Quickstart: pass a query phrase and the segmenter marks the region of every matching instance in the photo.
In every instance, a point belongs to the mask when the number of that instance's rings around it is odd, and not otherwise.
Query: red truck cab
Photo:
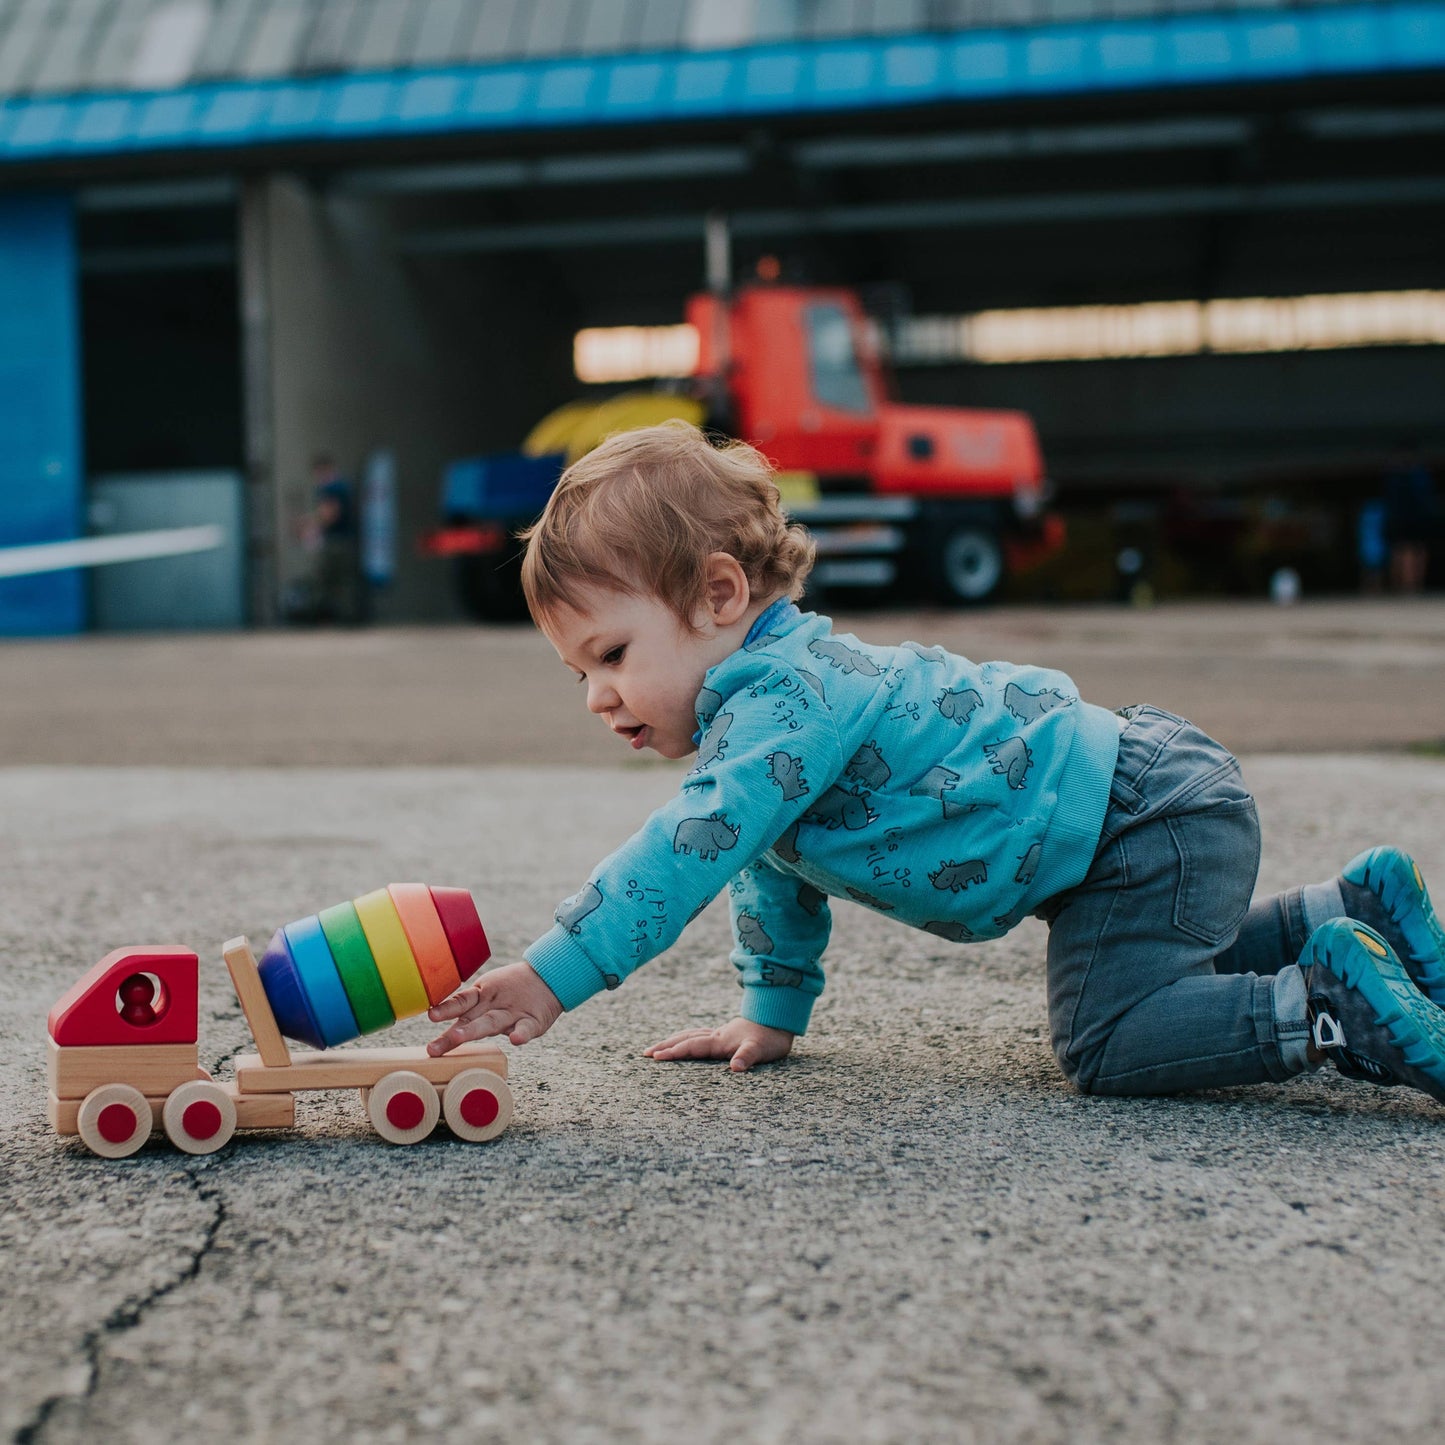
[[[852,520],[857,535],[869,521],[895,523],[892,569],[922,572],[926,590],[941,600],[977,601],[994,591],[1008,564],[1019,566],[1062,545],[1062,522],[1044,512],[1047,485],[1039,442],[1030,417],[1019,411],[905,405],[893,400],[882,360],[857,295],[849,289],[760,284],[745,286],[732,296],[694,295],[686,312],[700,339],[697,373],[726,414],[717,420],[762,450],[780,471],[811,474],[817,481],[821,507],[796,506],[789,509],[811,527]],[[849,509],[836,504],[840,494],[856,498]],[[826,576],[828,550],[820,547]],[[862,499],[881,499],[871,510]]]

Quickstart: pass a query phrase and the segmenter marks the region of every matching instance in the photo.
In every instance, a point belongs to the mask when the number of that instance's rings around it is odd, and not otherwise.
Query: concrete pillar
[[[327,451],[356,483],[366,456],[387,447],[396,457],[398,482],[398,564],[395,582],[374,601],[376,621],[448,619],[458,616],[448,566],[416,555],[416,536],[436,523],[442,464],[454,457],[516,446],[541,414],[571,397],[573,382],[556,364],[572,334],[566,309],[540,318],[522,298],[528,288],[509,284],[494,258],[422,263],[403,257],[389,212],[377,198],[319,193],[300,178],[280,175],[249,181],[242,195],[241,281],[247,398],[247,457],[251,475],[253,615],[258,623],[274,621],[286,582],[304,574],[307,563],[294,523],[310,500],[309,473],[312,456]]]
[[[271,333],[272,241],[270,182],[263,177],[244,182],[238,207],[239,293],[241,328],[246,510],[248,535],[246,573],[247,616],[252,626],[273,626],[279,617],[278,542],[282,526],[276,477],[272,337]]]

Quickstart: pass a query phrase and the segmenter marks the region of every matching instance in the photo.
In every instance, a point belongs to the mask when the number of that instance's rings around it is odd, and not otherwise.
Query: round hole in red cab
[[[170,999],[161,979],[153,973],[137,972],[126,977],[118,987],[115,1002],[117,1011],[124,1022],[138,1028],[146,1028],[158,1022],[168,1010]]]

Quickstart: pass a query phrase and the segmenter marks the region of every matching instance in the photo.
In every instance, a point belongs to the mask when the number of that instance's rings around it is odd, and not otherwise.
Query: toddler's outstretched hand
[[[743,1072],[757,1064],[775,1061],[787,1057],[795,1037],[792,1032],[761,1025],[738,1016],[718,1029],[694,1028],[683,1031],[645,1049],[644,1056],[663,1061],[694,1059],[729,1059],[732,1072]]]
[[[454,1018],[457,1022],[426,1046],[429,1054],[439,1056],[467,1041],[503,1034],[516,1046],[541,1036],[563,1012],[559,1000],[527,962],[504,965],[486,973],[429,1009],[428,1016],[434,1023]]]

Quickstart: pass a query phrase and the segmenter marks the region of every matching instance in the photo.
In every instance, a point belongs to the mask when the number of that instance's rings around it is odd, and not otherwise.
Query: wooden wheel
[[[482,1142],[495,1138],[507,1128],[513,1113],[512,1095],[506,1080],[486,1069],[469,1069],[455,1076],[446,1087],[442,1105],[448,1126],[457,1137],[469,1142]]]
[[[232,1136],[238,1123],[235,1102],[220,1085],[208,1080],[192,1080],[177,1087],[166,1099],[162,1116],[165,1133],[175,1146],[190,1154],[203,1155],[219,1150]]]
[[[397,1070],[382,1077],[370,1090],[367,1106],[368,1115],[376,1132],[389,1142],[400,1145],[415,1144],[432,1133],[440,1114],[440,1101],[435,1087],[418,1073],[408,1070]]]
[[[87,1095],[78,1111],[77,1130],[84,1143],[96,1154],[106,1158],[123,1158],[135,1153],[150,1135],[153,1125],[152,1110],[144,1095],[130,1084],[113,1083],[100,1086]]]

